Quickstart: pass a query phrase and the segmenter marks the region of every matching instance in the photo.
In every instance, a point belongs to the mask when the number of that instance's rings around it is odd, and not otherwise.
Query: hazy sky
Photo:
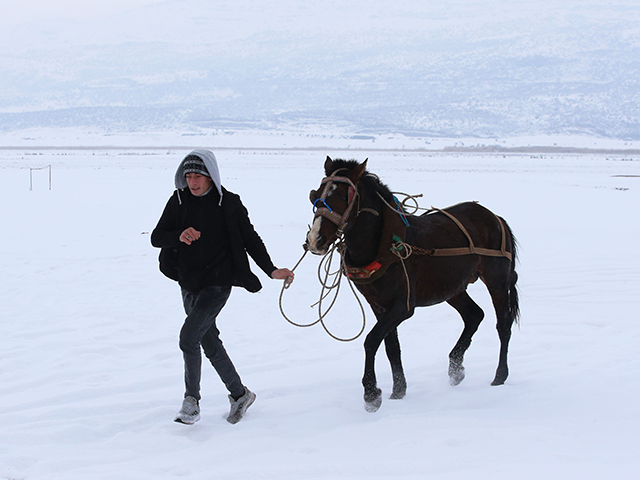
[[[162,2],[162,0],[46,0],[22,0],[18,1],[2,0],[0,7],[0,25],[6,25],[11,24],[15,25],[32,20],[55,19],[75,19],[98,18],[102,16],[121,12],[138,7]]]
[[[156,125],[160,122],[195,121],[232,118],[239,121],[315,122],[317,118],[351,122],[362,129],[424,131],[443,136],[482,135],[501,137],[542,132],[551,134],[576,132],[639,139],[640,0],[397,0],[9,0],[0,0],[0,118],[0,128],[29,125],[104,125],[107,113],[119,108],[138,109],[135,117],[123,116],[109,120],[108,124]]]

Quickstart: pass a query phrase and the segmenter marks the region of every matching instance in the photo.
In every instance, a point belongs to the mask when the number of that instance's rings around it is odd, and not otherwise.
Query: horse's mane
[[[393,195],[388,186],[381,181],[378,176],[366,170],[360,179],[360,183],[368,190],[374,192],[379,192],[388,203],[393,203]],[[330,175],[338,170],[345,169],[350,171],[359,165],[357,160],[334,159],[333,161],[331,170],[325,173]]]

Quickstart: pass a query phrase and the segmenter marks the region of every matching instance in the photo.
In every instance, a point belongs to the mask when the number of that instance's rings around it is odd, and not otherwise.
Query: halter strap
[[[358,196],[356,185],[347,177],[337,176],[338,172],[345,169],[341,169],[334,172],[329,176],[324,178],[320,183],[325,185],[321,195],[314,203],[314,218],[320,216],[326,218],[333,223],[337,225],[340,232],[342,232],[346,226],[348,218],[355,204],[355,201]],[[349,185],[348,204],[344,212],[340,214],[332,210],[326,203],[326,199],[333,183],[345,183]],[[317,206],[320,202],[323,206]]]

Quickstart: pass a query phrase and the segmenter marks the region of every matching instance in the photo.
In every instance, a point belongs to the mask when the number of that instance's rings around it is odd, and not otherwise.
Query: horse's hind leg
[[[471,298],[465,291],[446,301],[461,315],[464,323],[464,329],[458,341],[452,350],[449,355],[449,376],[451,385],[458,385],[465,377],[465,371],[463,365],[464,354],[469,347],[473,336],[484,317],[484,312]]]
[[[389,360],[392,372],[393,384],[393,390],[390,399],[401,399],[405,397],[407,385],[401,360],[401,351],[398,336],[397,327],[385,337],[385,347],[387,356]]]
[[[511,336],[511,330],[514,319],[508,313],[508,302],[505,295],[495,296],[492,295],[497,317],[497,323],[496,327],[500,341],[500,348],[499,361],[494,380],[492,381],[492,385],[496,386],[504,384],[509,374],[507,359],[508,355],[508,348]]]
[[[515,284],[517,280],[517,274],[513,270],[510,275],[505,279],[504,277],[499,281],[495,283],[484,278],[485,283],[489,291],[495,309],[497,321],[496,327],[500,341],[500,348],[499,361],[495,376],[492,385],[496,386],[504,384],[509,374],[507,359],[509,342],[511,337],[511,331],[513,323],[517,320],[519,312],[518,301],[518,296]]]

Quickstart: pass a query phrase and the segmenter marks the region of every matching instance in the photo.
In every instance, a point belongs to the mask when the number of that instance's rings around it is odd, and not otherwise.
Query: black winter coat
[[[251,271],[247,254],[251,256],[256,263],[269,277],[276,268],[273,263],[262,240],[251,223],[247,211],[238,195],[223,188],[223,198],[222,205],[218,206],[219,196],[215,188],[203,197],[194,197],[187,188],[175,192],[168,202],[158,223],[151,236],[151,242],[154,247],[173,249],[177,254],[178,283],[188,291],[196,292],[208,285],[223,285],[240,286],[251,292],[258,292],[262,287],[260,281]],[[190,246],[179,241],[180,234],[188,227],[193,227],[203,232],[203,236]],[[205,236],[205,230],[211,233]]]

